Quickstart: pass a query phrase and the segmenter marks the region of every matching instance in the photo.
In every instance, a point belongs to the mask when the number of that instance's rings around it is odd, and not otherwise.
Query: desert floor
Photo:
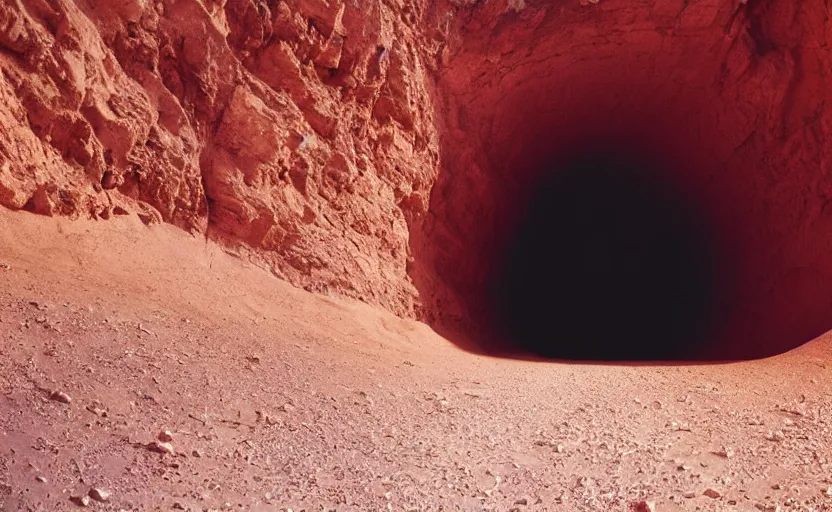
[[[437,510],[677,511],[832,510],[832,338],[823,337],[774,359],[723,365],[592,365],[498,359],[466,353],[423,326],[358,303],[311,294],[294,288],[216,246],[167,226],[146,227],[133,218],[106,222],[68,221],[3,211],[0,220],[0,509],[60,511],[87,507],[100,510],[428,511]],[[166,430],[172,440],[163,445],[157,438]]]

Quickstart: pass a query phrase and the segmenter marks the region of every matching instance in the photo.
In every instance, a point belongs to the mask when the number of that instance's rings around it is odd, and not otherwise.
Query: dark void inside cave
[[[718,251],[700,206],[662,177],[674,175],[659,162],[608,147],[589,147],[570,157],[545,164],[520,210],[516,225],[496,256],[498,262],[490,278],[491,320],[513,347],[539,356],[583,360],[668,360],[693,358],[719,322],[720,280],[718,276]]]

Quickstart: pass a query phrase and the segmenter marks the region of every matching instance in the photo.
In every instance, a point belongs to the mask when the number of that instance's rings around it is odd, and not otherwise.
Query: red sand
[[[492,510],[623,511],[640,500],[655,502],[655,510],[774,510],[777,505],[799,510],[832,510],[832,443],[828,338],[822,338],[780,357],[741,364],[701,366],[612,366],[539,363],[494,359],[467,354],[421,326],[364,305],[302,292],[171,226],[146,227],[133,217],[107,222],[73,222],[2,211],[0,218],[0,294],[0,505],[3,510],[73,510],[72,500],[95,487],[112,493],[109,502],[90,505],[99,510],[335,510]],[[162,455],[146,448],[164,428],[172,433],[175,455]],[[70,404],[49,398],[56,391],[67,394]]]

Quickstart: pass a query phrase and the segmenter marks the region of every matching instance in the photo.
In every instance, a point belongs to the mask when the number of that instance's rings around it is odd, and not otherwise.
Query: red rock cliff
[[[278,275],[310,289],[331,289],[410,315],[416,291],[406,277],[409,231],[427,210],[429,190],[438,173],[438,143],[426,71],[433,58],[420,26],[426,2],[335,2],[323,0],[180,0],[76,1],[19,0],[0,5],[0,95],[0,162],[0,205],[47,215],[108,217],[137,211],[146,222],[162,221],[256,250]]]

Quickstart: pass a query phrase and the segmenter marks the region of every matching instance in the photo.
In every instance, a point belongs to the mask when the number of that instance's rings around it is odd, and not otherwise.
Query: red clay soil
[[[92,488],[109,493],[108,502],[89,501],[93,510],[434,511],[677,511],[832,510],[832,416],[829,360],[832,340],[824,337],[777,358],[755,362],[704,366],[614,366],[538,363],[483,357],[464,352],[423,326],[355,302],[315,295],[295,288],[201,240],[165,225],[146,227],[136,220],[70,222],[5,211],[0,216],[0,326],[0,510],[74,510]],[[171,434],[172,455],[149,449],[163,430]]]

